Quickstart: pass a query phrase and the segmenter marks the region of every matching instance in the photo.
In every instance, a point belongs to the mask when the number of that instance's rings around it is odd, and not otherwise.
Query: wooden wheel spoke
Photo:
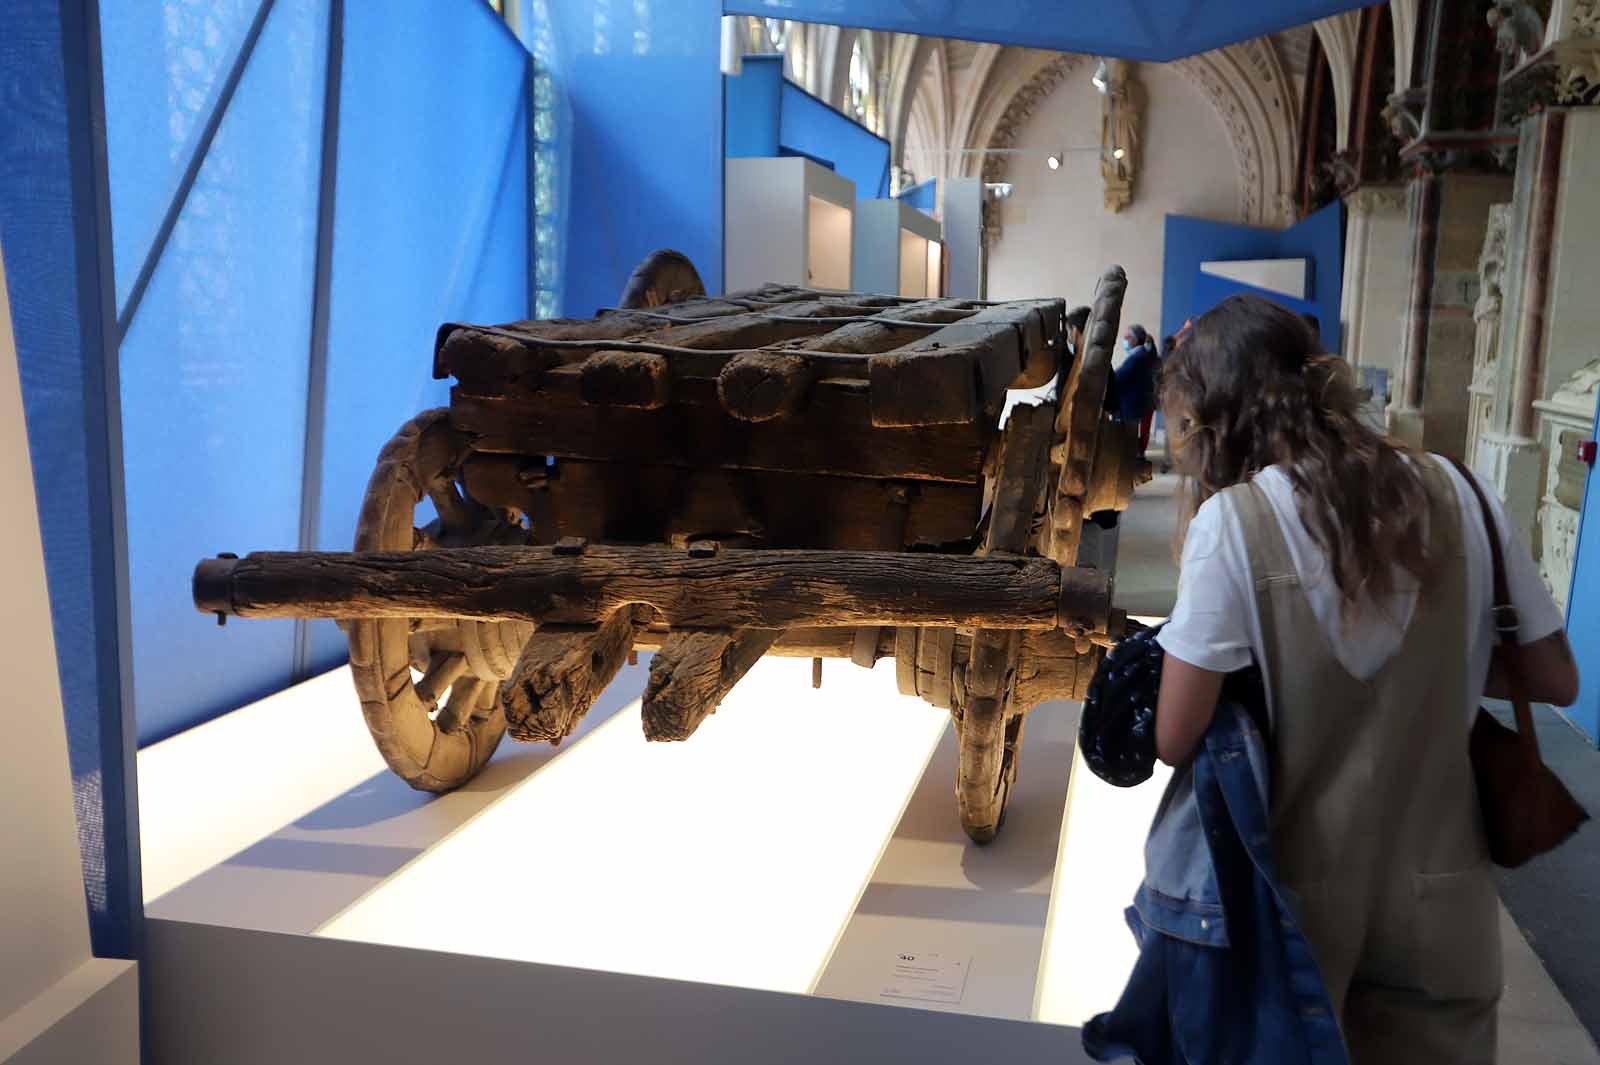
[[[484,682],[473,676],[469,675],[455,683],[451,689],[449,699],[440,707],[435,723],[441,733],[450,734],[469,724],[474,715]]]
[[[452,652],[434,654],[429,662],[425,675],[414,684],[418,697],[429,707],[437,705],[444,693],[468,671],[468,663],[464,654]]]
[[[438,477],[429,482],[427,494],[439,515],[440,533],[439,538],[468,536],[480,525],[480,516],[474,503],[470,505],[453,479]]]

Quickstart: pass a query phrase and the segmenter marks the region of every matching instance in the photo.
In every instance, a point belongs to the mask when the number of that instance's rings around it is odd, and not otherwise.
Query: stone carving
[[[1408,194],[1404,186],[1364,185],[1345,195],[1346,206],[1351,213],[1357,215],[1370,215],[1380,213],[1390,213],[1407,208]]]
[[[1106,62],[1107,80],[1102,96],[1101,165],[1105,207],[1116,214],[1131,203],[1138,168],[1141,113],[1137,96],[1137,87],[1130,77],[1129,65],[1124,60],[1110,60]]]
[[[1486,235],[1479,262],[1479,292],[1473,313],[1477,328],[1477,337],[1473,381],[1474,386],[1492,387],[1494,367],[1499,353],[1499,329],[1504,296],[1503,275],[1507,261],[1512,204],[1497,204],[1490,207]]]
[[[1496,0],[1486,15],[1487,23],[1496,30],[1496,48],[1503,54],[1513,57],[1518,63],[1542,47],[1545,30],[1543,19],[1527,0]]]
[[[1600,358],[1595,358],[1571,375],[1553,394],[1552,403],[1572,411],[1584,417],[1593,415],[1596,408],[1597,395],[1600,395]]]
[[[1224,124],[1234,148],[1240,183],[1240,213],[1245,222],[1263,222],[1262,173],[1261,151],[1238,96],[1230,92],[1216,72],[1204,62],[1205,55],[1178,61],[1174,66],[1204,92]],[[1285,219],[1294,217],[1294,201],[1291,193],[1287,201]]]
[[[1549,401],[1536,404],[1540,411],[1540,438],[1547,452],[1545,491],[1539,505],[1537,522],[1540,536],[1540,574],[1559,605],[1565,610],[1573,572],[1579,525],[1581,499],[1564,498],[1560,486],[1564,434],[1574,437],[1586,437],[1591,433],[1600,391],[1600,358],[1596,358],[1578,370],[1557,388]]]
[[[1479,290],[1473,313],[1476,326],[1473,371],[1469,392],[1468,440],[1465,454],[1476,455],[1480,442],[1490,430],[1495,407],[1496,374],[1500,343],[1500,328],[1503,300],[1503,274],[1507,261],[1511,211],[1511,204],[1497,204],[1490,207],[1485,238],[1478,267]]]
[[[1600,39],[1600,0],[1575,0],[1569,13],[1569,30],[1572,37],[1583,39]]]
[[[1390,94],[1381,114],[1394,136],[1404,144],[1417,139],[1421,134],[1421,111],[1422,103],[1414,89],[1405,92]]]

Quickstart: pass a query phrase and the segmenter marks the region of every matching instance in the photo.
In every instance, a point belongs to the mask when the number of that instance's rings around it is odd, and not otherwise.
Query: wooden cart
[[[1129,429],[1102,412],[1126,277],[1114,267],[1099,281],[1081,358],[1066,368],[1062,301],[915,300],[777,286],[706,299],[687,259],[658,252],[636,274],[620,307],[587,319],[441,327],[434,355],[434,376],[455,378],[449,407],[416,416],[382,450],[367,490],[352,553],[262,553],[200,562],[193,583],[197,608],[223,616],[339,618],[348,633],[352,673],[369,728],[390,767],[416,788],[445,792],[473,778],[508,730],[516,740],[561,742],[637,648],[655,651],[642,706],[649,739],[686,740],[762,655],[841,658],[866,667],[892,655],[900,689],[951,711],[960,741],[957,800],[964,829],[980,843],[996,836],[1013,780],[1027,711],[1048,699],[1078,698],[1121,621],[1111,606],[1111,573],[1077,566],[1081,530],[1090,513],[1122,510],[1146,472]],[[1044,385],[1064,374],[1055,401],[1015,407],[1001,429],[1006,390]]]

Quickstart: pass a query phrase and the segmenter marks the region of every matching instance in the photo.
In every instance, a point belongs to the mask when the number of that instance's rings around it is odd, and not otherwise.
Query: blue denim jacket
[[[1269,843],[1267,754],[1263,736],[1244,706],[1225,695],[1193,761],[1173,776],[1156,815],[1146,844],[1146,877],[1125,916],[1140,946],[1140,958],[1116,1008],[1091,1020],[1082,1033],[1086,1052],[1100,1062],[1130,1056],[1143,1065],[1348,1065],[1348,1057],[1320,970],[1276,879]]]

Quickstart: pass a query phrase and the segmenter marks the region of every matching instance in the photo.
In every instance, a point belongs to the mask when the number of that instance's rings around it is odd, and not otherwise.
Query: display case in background
[[[953,178],[942,182],[942,223],[944,239],[945,274],[945,295],[955,298],[987,299],[985,253],[983,230],[985,206],[985,183],[979,178]]]
[[[762,158],[731,158],[725,161],[725,273],[728,291],[739,291],[770,282],[814,288],[845,290],[861,287],[853,283],[851,257],[856,191],[854,182],[802,156]]]
[[[919,298],[937,297],[943,294],[943,256],[942,229],[938,220],[899,199],[861,200],[856,206],[856,222],[854,240],[854,284],[858,290]]]

